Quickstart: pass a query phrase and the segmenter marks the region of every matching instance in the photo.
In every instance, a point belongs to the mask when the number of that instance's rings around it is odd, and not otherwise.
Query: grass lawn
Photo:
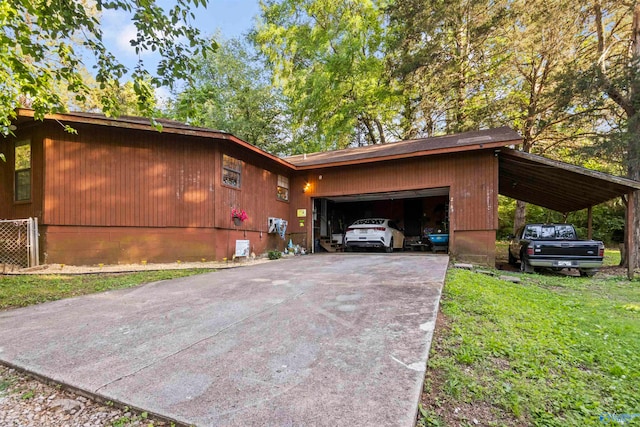
[[[441,301],[441,310],[431,350],[418,422],[418,426],[523,426],[588,426],[621,425],[640,425],[640,280],[628,281],[622,276],[610,276],[600,273],[593,278],[569,277],[556,274],[521,274],[522,283],[515,284],[486,275],[464,270],[450,269]],[[620,257],[611,251],[607,257],[607,264],[615,265]]]
[[[48,275],[0,276],[0,309],[14,308],[76,296],[111,290],[131,287],[146,283],[162,280],[183,277],[213,271],[209,269],[192,269],[190,270],[176,270],[156,271],[116,274],[64,275]]]

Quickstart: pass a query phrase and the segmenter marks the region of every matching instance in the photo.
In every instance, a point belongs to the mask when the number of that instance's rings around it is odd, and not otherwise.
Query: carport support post
[[[635,220],[634,215],[635,215],[634,208],[634,200],[636,196],[635,192],[629,192],[627,199],[626,224],[625,223],[627,240],[626,242],[628,277],[629,280],[633,280],[634,276],[636,246],[634,224]]]
[[[590,241],[593,237],[593,232],[592,225],[593,219],[592,210],[592,206],[589,206],[588,209],[588,235],[587,237]]]

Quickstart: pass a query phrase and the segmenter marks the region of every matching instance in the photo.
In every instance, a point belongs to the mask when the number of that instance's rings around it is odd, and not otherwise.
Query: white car
[[[388,219],[376,218],[369,219],[361,219],[356,221],[347,228],[344,239],[344,243],[347,249],[358,248],[368,248],[372,247],[379,248],[384,248],[387,252],[391,252],[396,248],[404,248],[404,234],[394,222]]]

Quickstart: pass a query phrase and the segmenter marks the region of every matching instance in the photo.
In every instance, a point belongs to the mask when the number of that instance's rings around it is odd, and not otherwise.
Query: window
[[[240,188],[241,182],[241,161],[232,157],[223,154],[223,166],[222,177],[223,183],[229,186]]]
[[[288,201],[289,199],[289,178],[281,175],[278,175],[277,186],[277,198],[280,200],[284,201]]]
[[[570,225],[557,225],[556,228],[556,238],[566,240],[575,240],[578,238],[576,237],[574,228]]]
[[[541,226],[531,225],[526,228],[523,238],[526,239],[537,239],[540,234],[541,234]]]
[[[15,201],[27,201],[31,199],[31,146],[30,141],[25,140],[23,141],[17,141],[15,145],[14,168],[15,173],[14,182]]]

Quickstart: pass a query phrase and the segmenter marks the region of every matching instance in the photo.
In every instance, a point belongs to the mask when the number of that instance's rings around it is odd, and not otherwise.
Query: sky
[[[258,0],[208,0],[208,5],[206,9],[201,7],[195,9],[196,20],[193,24],[200,29],[204,36],[212,36],[219,32],[224,39],[229,39],[239,37],[248,32],[260,12]],[[134,67],[138,59],[134,49],[128,42],[135,37],[135,28],[125,12],[106,11],[102,16],[102,27],[104,34],[104,41],[107,47],[123,65],[130,69]],[[142,57],[148,69],[153,70],[157,62],[150,52]],[[159,4],[166,10],[173,4],[172,0],[158,0]],[[86,61],[88,66],[90,61]]]

